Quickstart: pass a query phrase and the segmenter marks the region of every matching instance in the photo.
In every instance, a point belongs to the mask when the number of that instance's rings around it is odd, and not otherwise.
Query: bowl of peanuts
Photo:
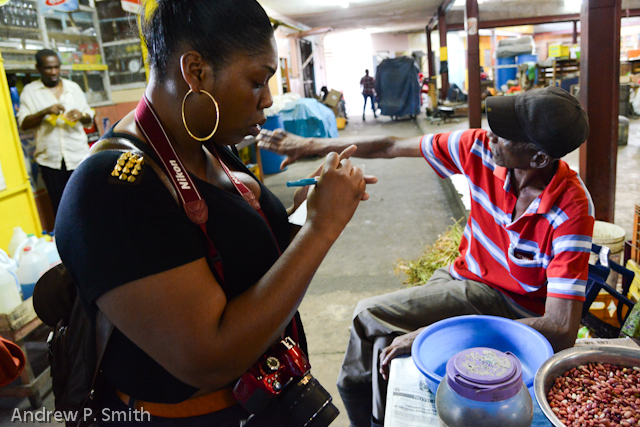
[[[543,412],[552,424],[557,427],[568,426],[623,427],[640,425],[640,349],[610,346],[586,346],[571,348],[558,353],[546,361],[537,371],[534,382],[535,395]]]

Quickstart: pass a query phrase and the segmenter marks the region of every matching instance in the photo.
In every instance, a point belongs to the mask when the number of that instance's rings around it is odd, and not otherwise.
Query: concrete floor
[[[424,246],[433,243],[460,212],[457,201],[453,200],[440,180],[423,159],[386,159],[356,160],[357,164],[365,165],[366,173],[378,176],[380,183],[369,187],[370,200],[361,204],[353,218],[331,250],[315,276],[300,309],[309,341],[312,373],[333,396],[341,414],[331,427],[347,427],[349,423],[335,384],[348,339],[351,314],[357,302],[361,299],[403,288],[402,278],[394,273],[394,266],[398,259],[412,259],[421,254]],[[628,239],[631,233],[634,204],[640,203],[640,119],[631,123],[629,144],[618,151],[618,186],[616,201],[616,222],[626,230]],[[431,125],[422,117],[415,121],[394,122],[387,117],[374,118],[368,115],[365,123],[355,112],[341,136],[387,134],[399,136],[414,136],[426,133],[436,133],[468,128],[467,120],[440,126]],[[322,159],[309,159],[290,165],[286,171],[266,177],[265,183],[287,206],[291,204],[293,191],[285,185],[286,181],[305,177],[320,163]],[[28,399],[0,399],[0,426],[12,426],[11,417],[15,408],[29,410]],[[44,400],[46,409],[53,410],[53,397],[50,393]],[[20,423],[26,426],[63,426],[55,423]],[[577,154],[572,154],[565,159],[573,166],[577,167]]]

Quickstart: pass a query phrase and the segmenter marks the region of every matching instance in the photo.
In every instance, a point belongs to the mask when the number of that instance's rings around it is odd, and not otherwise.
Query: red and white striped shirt
[[[426,160],[442,178],[462,173],[468,180],[471,196],[471,211],[460,246],[460,255],[450,267],[451,275],[462,280],[468,279],[484,283],[500,291],[514,312],[524,317],[544,314],[544,300],[546,296],[584,301],[588,272],[588,265],[594,222],[594,207],[590,194],[577,174],[563,161],[559,159],[557,170],[550,183],[517,221],[511,221],[517,199],[512,190],[508,169],[496,165],[493,160],[485,130],[473,129],[444,134],[426,135],[421,139],[421,151]]]

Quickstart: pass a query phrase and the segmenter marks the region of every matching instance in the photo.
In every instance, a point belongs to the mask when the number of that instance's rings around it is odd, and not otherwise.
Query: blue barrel
[[[497,87],[501,90],[502,85],[506,84],[508,80],[515,80],[517,75],[517,70],[516,66],[511,68],[500,68],[496,70],[496,81]],[[497,65],[515,65],[516,63],[515,57],[509,57],[505,58],[496,58]]]
[[[271,151],[260,148],[260,152],[262,163],[263,172],[266,174],[273,174],[281,172],[280,165],[286,156],[275,153]],[[277,114],[278,115],[268,116],[266,123],[261,127],[268,130],[284,129],[284,123],[281,115]]]

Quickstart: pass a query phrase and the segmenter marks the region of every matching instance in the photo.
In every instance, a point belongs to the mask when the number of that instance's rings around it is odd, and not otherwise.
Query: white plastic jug
[[[32,296],[35,285],[37,281],[49,268],[49,263],[46,255],[40,253],[27,246],[23,250],[20,256],[17,276],[22,289],[23,299],[25,300]]]
[[[13,258],[17,263],[19,266],[20,262],[20,257],[22,254],[25,247],[29,246],[33,249],[38,240],[38,239],[35,235],[31,234],[29,235],[28,235],[26,239],[20,243],[16,249],[13,254]]]
[[[16,251],[20,245],[27,239],[27,235],[21,227],[18,226],[14,228],[13,234],[8,247],[8,251],[9,255],[15,258]]]
[[[52,241],[47,241],[45,237],[40,237],[35,245],[35,250],[47,256],[49,264],[51,267],[55,265],[60,261],[60,257],[57,250],[56,244]]]
[[[17,308],[22,302],[22,298],[18,289],[18,281],[16,275],[0,267],[0,313],[8,314]]]
[[[9,257],[7,253],[0,249],[0,269],[4,269],[15,277],[15,283],[18,294],[21,294],[21,288],[16,276],[17,272],[17,262],[13,259]]]

